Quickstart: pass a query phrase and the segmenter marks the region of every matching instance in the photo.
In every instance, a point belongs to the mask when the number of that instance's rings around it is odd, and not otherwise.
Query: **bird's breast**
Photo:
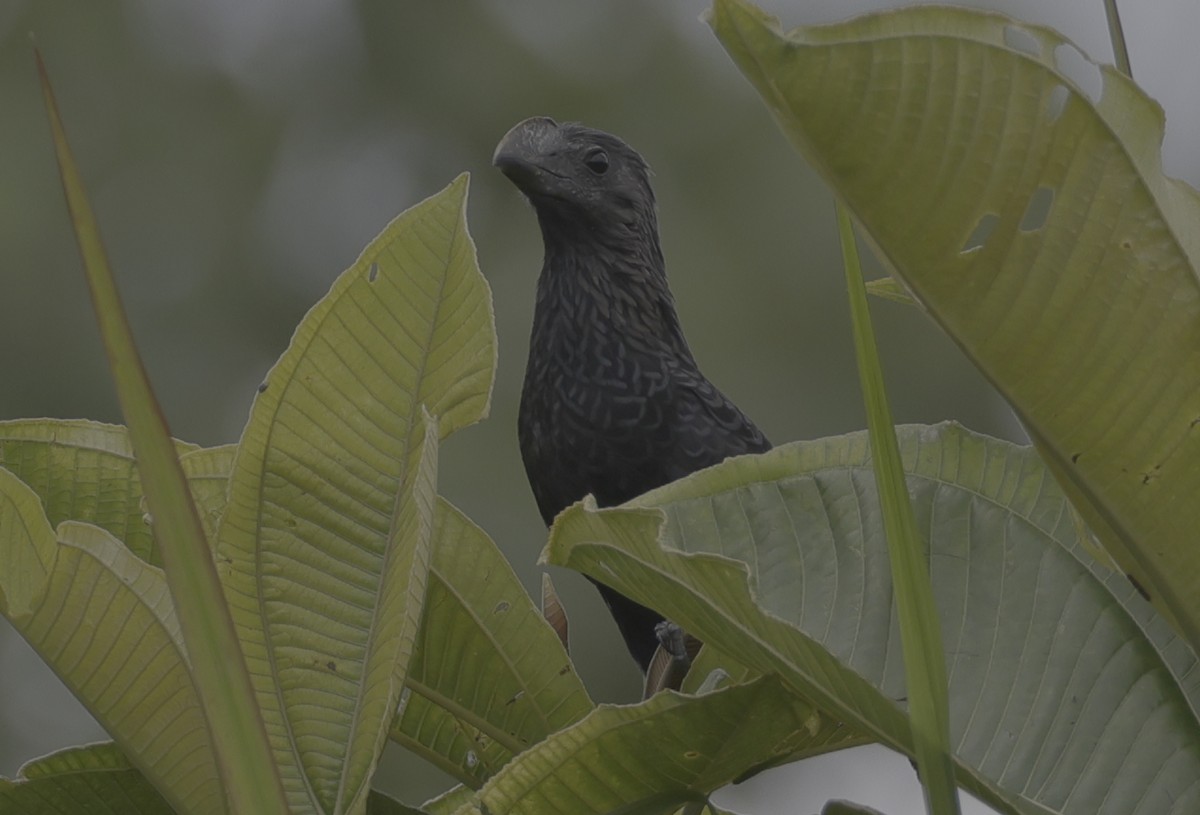
[[[634,426],[645,428],[663,422],[661,403],[670,387],[670,374],[665,360],[619,342],[604,343],[564,343],[548,354],[531,354],[523,389],[523,411],[530,409],[575,427],[587,427],[593,432],[601,434]]]

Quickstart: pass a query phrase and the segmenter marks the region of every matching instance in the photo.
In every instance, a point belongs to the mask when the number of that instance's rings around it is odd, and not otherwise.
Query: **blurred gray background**
[[[496,537],[529,588],[539,579],[534,563],[545,537],[519,462],[514,424],[541,248],[533,213],[489,163],[494,144],[513,123],[538,113],[618,132],[644,154],[655,169],[665,253],[684,325],[704,369],[778,442],[855,431],[865,425],[856,379],[830,195],[778,132],[765,109],[698,18],[707,0],[580,2],[556,0],[445,0],[441,2],[298,0],[0,0],[0,418],[55,416],[120,422],[63,204],[29,47],[31,31],[43,49],[145,360],[175,435],[205,445],[237,441],[256,385],[286,344],[297,321],[394,214],[436,191],[463,169],[473,173],[469,215],[481,265],[494,290],[501,359],[490,419],[447,442],[440,467],[440,489]],[[1021,441],[1009,412],[947,339],[916,311],[878,300],[873,303],[896,419],[904,423],[956,419],[974,429]],[[1200,183],[1198,5],[1192,0],[1156,0],[1123,8],[1135,77],[1168,111],[1165,170],[1194,184]],[[723,794],[719,801],[744,813],[815,813],[828,797],[849,797],[899,815],[923,811],[908,761],[870,747],[777,770]],[[12,776],[24,760],[104,734],[7,624],[0,620],[0,774]],[[575,661],[597,700],[631,701],[640,681],[594,591],[575,575],[554,573],[571,614]],[[1111,59],[1101,0],[994,0],[970,4],[1055,26],[1099,61]],[[445,777],[392,749],[380,774],[380,784],[415,804],[448,785]],[[825,22],[900,3],[865,0],[766,2],[789,25]]]

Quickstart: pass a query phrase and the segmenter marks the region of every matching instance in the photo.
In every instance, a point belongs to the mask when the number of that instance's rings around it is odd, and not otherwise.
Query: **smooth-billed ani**
[[[683,335],[667,282],[647,164],[634,149],[609,133],[537,116],[519,123],[502,138],[492,161],[524,194],[534,206],[544,241],[544,262],[538,282],[531,341],[518,418],[519,445],[530,484],[544,521],[549,524],[561,510],[590,493],[602,507],[615,505],[733,455],[766,451],[771,446],[759,429],[701,373]],[[633,657],[645,671],[658,644],[655,628],[663,616],[597,583]]]

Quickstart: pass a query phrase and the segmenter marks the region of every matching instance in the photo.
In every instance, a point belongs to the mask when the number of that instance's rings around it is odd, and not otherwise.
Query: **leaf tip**
[[[29,37],[40,85],[45,99],[48,106],[53,106],[53,94],[47,67],[33,32],[31,30]]]
[[[447,192],[451,193],[462,198],[465,204],[470,184],[470,173],[467,171],[463,171],[453,179],[447,187]]]
[[[713,5],[702,13],[701,18],[720,36],[720,29],[728,29],[732,31],[743,29],[748,24],[781,33],[781,25],[779,19],[745,0],[713,0]]]

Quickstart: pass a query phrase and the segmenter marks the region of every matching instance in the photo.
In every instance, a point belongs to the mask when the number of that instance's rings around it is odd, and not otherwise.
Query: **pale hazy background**
[[[254,391],[302,315],[390,218],[468,169],[473,175],[469,214],[481,264],[494,290],[501,357],[491,419],[454,437],[443,449],[440,489],[497,538],[529,587],[544,534],[516,454],[514,423],[541,247],[532,212],[488,162],[497,139],[518,120],[541,113],[615,131],[643,152],[655,169],[665,252],[684,325],[706,372],[778,442],[863,428],[830,196],[780,135],[764,108],[697,17],[708,2],[476,0],[434,2],[302,0],[0,0],[0,418],[51,416],[119,421],[61,197],[29,48],[32,31],[45,54],[144,356],[175,435],[207,446],[237,440]],[[1011,415],[948,340],[914,310],[878,301],[874,305],[896,417],[905,423],[956,419],[977,430],[1020,440]],[[1199,4],[1192,0],[1123,3],[1134,75],[1167,110],[1166,170],[1195,184],[1200,183]],[[919,791],[907,761],[873,748],[830,756],[766,774],[721,796],[723,804],[752,815],[816,813],[828,797],[849,797],[899,815],[921,812]],[[18,637],[0,620],[0,774],[12,776],[27,759],[104,734]],[[596,699],[635,699],[639,680],[593,590],[573,574],[554,574],[572,615],[575,658]],[[1098,60],[1111,57],[1101,0],[995,0],[971,4],[1058,27]],[[416,804],[449,782],[397,750],[389,751],[380,784]],[[831,21],[898,2],[767,2],[789,25]]]

